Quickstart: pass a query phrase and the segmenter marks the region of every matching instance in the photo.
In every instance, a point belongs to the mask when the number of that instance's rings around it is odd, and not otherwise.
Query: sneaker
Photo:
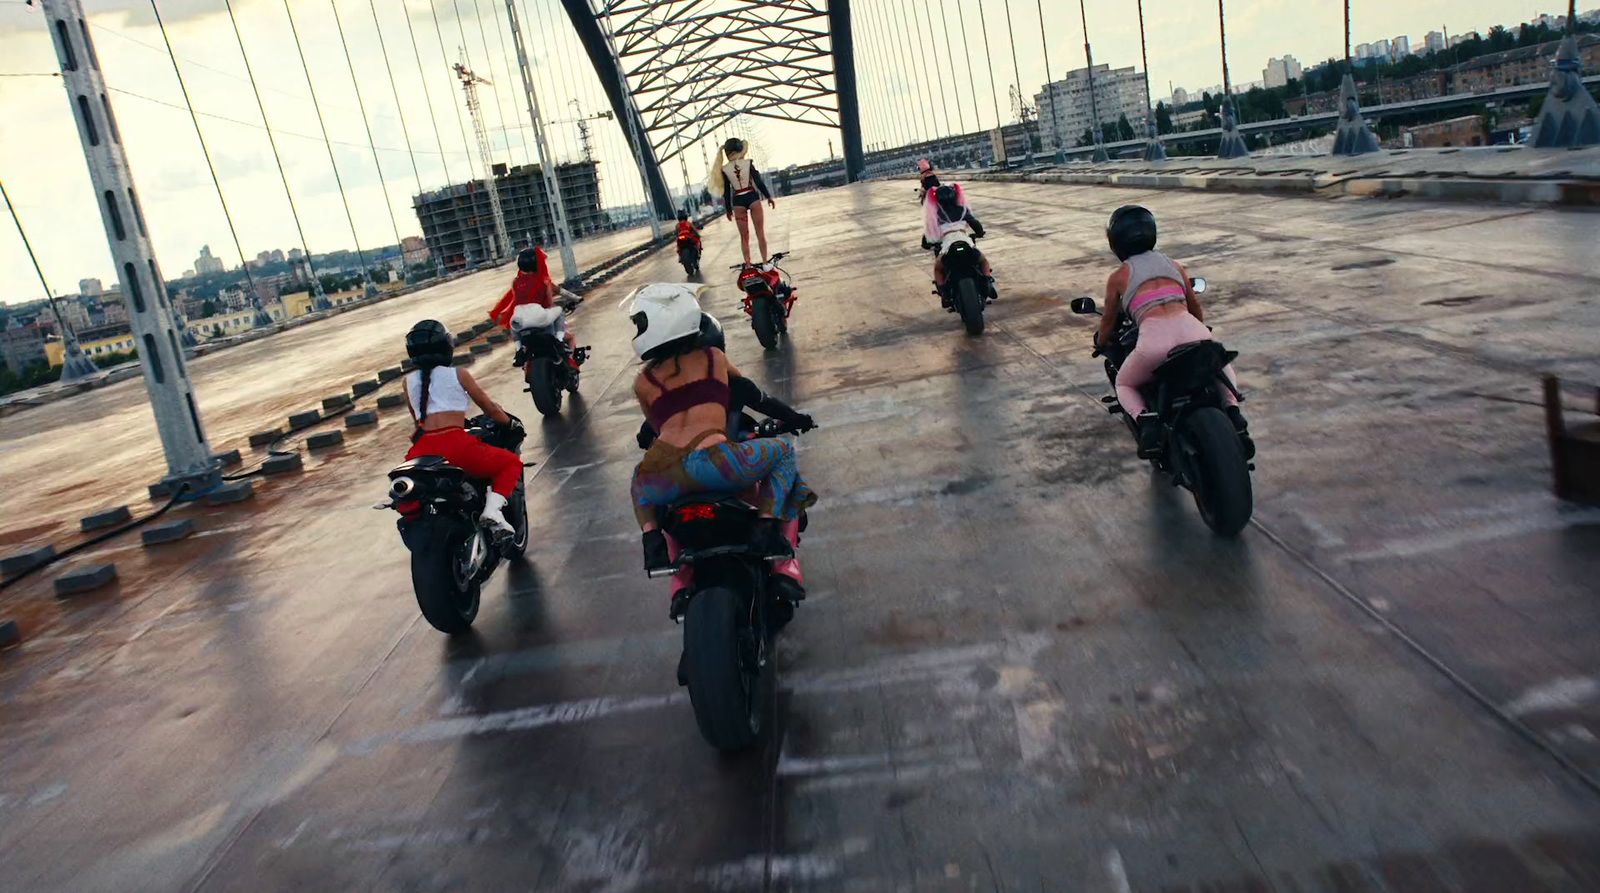
[[[507,502],[506,497],[491,491],[486,497],[485,506],[480,516],[480,521],[494,531],[497,539],[502,536],[507,535],[515,537],[516,533],[515,529],[504,516],[503,511]]]
[[[664,533],[660,530],[653,530],[642,533],[642,543],[645,571],[649,574],[670,571],[673,567]]]
[[[1159,417],[1153,412],[1146,411],[1139,414],[1135,419],[1138,444],[1138,457],[1142,459],[1151,459],[1160,457],[1160,446],[1161,424]]]

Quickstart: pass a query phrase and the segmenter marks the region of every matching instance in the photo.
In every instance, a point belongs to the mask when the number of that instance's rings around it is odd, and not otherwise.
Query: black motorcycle
[[[687,686],[698,727],[705,739],[720,751],[740,751],[755,745],[763,733],[772,704],[774,686],[770,667],[773,635],[783,621],[774,612],[787,608],[792,614],[792,605],[775,606],[769,591],[769,563],[751,552],[750,542],[758,517],[758,509],[735,495],[705,493],[687,497],[659,511],[661,527],[682,549],[673,568],[651,572],[653,577],[668,576],[687,566],[693,568],[693,583],[674,597],[669,615],[684,628],[683,658],[679,670],[679,683]],[[793,430],[770,418],[756,427],[756,436],[771,437]]]
[[[479,522],[488,489],[487,482],[468,478],[463,470],[449,464],[443,457],[427,455],[410,459],[390,471],[389,501],[374,508],[396,510],[401,516],[396,525],[411,555],[411,571],[416,599],[425,619],[439,631],[453,635],[468,632],[478,612],[481,588],[502,560],[522,556],[528,543],[529,525],[523,485],[519,485],[508,501],[503,513],[516,530],[512,537],[498,537]],[[515,417],[510,425],[500,425],[485,415],[468,420],[467,432],[491,445],[517,452],[526,433]]]
[[[783,252],[774,254],[764,266],[736,264],[730,268],[740,271],[736,282],[743,293],[742,308],[749,316],[759,342],[766,350],[777,347],[779,335],[787,333],[787,322],[798,291],[790,283],[786,272],[777,266],[777,262],[788,255]]]
[[[945,241],[941,250],[946,283],[942,291],[936,287],[934,293],[940,295],[944,308],[949,312],[958,313],[970,335],[981,335],[985,329],[984,309],[992,299],[988,277],[983,274],[981,254],[972,240],[977,237],[962,233],[952,233]]]
[[[579,365],[587,360],[590,348],[586,346],[571,348],[553,326],[523,328],[519,334],[520,348],[513,363],[523,367],[528,391],[538,412],[545,417],[558,415],[562,409],[563,392],[578,393],[581,373],[573,365],[573,357]]]
[[[1174,484],[1190,490],[1203,520],[1217,535],[1234,536],[1249,522],[1253,510],[1251,445],[1225,412],[1227,393],[1239,396],[1223,371],[1238,355],[1215,341],[1198,341],[1175,347],[1141,390],[1160,422],[1159,455],[1149,460],[1157,471],[1170,475]],[[1114,387],[1118,370],[1137,344],[1138,328],[1126,313],[1120,313],[1117,330],[1109,342],[1094,349],[1094,356],[1103,356],[1108,378]],[[1138,441],[1137,422],[1111,395],[1103,399],[1112,415],[1119,415]],[[1101,315],[1094,298],[1082,297],[1070,302],[1074,313]],[[1194,292],[1206,291],[1205,279],[1192,279]]]
[[[677,242],[678,258],[685,271],[686,277],[693,279],[700,275],[701,246],[691,239],[679,239]]]

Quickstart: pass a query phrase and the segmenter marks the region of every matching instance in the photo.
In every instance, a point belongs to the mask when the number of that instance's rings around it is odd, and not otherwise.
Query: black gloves
[[[636,437],[636,441],[640,449],[649,449],[657,438],[657,433],[647,420],[646,422],[642,423]]]

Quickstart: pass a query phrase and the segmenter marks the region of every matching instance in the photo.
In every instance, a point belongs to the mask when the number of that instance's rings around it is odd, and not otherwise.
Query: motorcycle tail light
[[[682,522],[703,521],[715,520],[716,514],[716,506],[707,504],[696,504],[681,507],[677,510],[678,520]]]
[[[416,500],[396,501],[393,506],[403,517],[410,518],[414,517],[420,514],[422,509],[422,503]]]

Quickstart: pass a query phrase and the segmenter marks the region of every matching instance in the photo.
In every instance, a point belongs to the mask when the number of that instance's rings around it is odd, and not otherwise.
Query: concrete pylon
[[[1587,146],[1600,143],[1600,107],[1583,84],[1576,36],[1570,33],[1562,42],[1556,57],[1550,86],[1531,139],[1534,148],[1543,148]]]
[[[253,327],[260,328],[271,327],[274,323],[274,321],[261,302],[258,297],[254,302],[254,313],[252,323]]]
[[[152,408],[168,467],[165,484],[190,483],[202,490],[220,481],[220,473],[204,431],[168,296],[156,263],[145,217],[134,188],[134,182],[108,97],[110,93],[102,76],[81,0],[40,0],[58,57],[63,86],[67,91],[112,257],[115,263]]]
[[[74,332],[62,320],[62,333],[64,353],[62,370],[60,376],[60,381],[71,381],[99,374],[100,371],[82,350]]]
[[[1159,135],[1156,119],[1153,112],[1147,112],[1147,135],[1143,158],[1147,161],[1167,161],[1167,155]]]
[[[1246,158],[1250,154],[1242,136],[1237,129],[1236,117],[1230,96],[1224,100],[1221,112],[1222,134],[1218,149],[1217,157],[1223,159]]]
[[[1379,142],[1360,112],[1359,94],[1352,74],[1347,72],[1342,80],[1340,90],[1340,118],[1337,125],[1332,155],[1354,155],[1380,152]]]

